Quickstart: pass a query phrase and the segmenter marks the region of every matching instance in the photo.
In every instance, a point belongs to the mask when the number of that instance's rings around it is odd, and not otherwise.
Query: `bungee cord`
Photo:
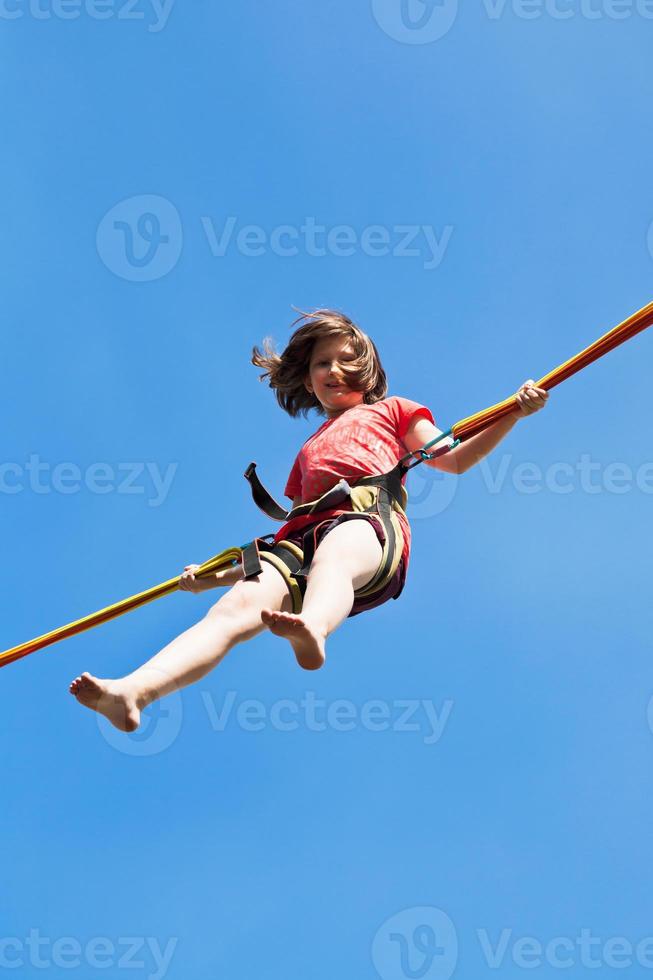
[[[649,327],[653,324],[653,301],[601,337],[591,345],[541,378],[535,385],[548,391],[569,378],[590,364]],[[516,406],[515,395],[464,419],[452,425],[451,434],[462,442],[507,414]]]

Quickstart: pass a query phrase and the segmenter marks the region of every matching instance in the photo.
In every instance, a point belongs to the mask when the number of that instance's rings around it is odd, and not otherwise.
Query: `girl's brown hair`
[[[355,359],[342,366],[349,387],[364,393],[363,403],[370,404],[383,399],[387,393],[387,379],[375,344],[364,332],[343,313],[328,309],[320,309],[310,312],[297,311],[301,314],[291,325],[291,329],[296,323],[303,322],[293,333],[287,346],[281,355],[276,353],[270,337],[264,339],[262,352],[256,345],[252,351],[252,364],[265,369],[259,377],[260,382],[269,378],[269,387],[273,388],[279,405],[292,417],[302,414],[305,418],[312,407],[322,416],[326,414],[316,396],[307,390],[304,383],[309,372],[311,358],[314,346],[321,340],[339,336],[347,338],[353,349]]]

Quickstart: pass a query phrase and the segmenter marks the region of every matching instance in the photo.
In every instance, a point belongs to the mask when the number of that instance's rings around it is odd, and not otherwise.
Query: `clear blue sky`
[[[378,343],[393,393],[427,403],[443,428],[539,377],[650,300],[653,292],[651,157],[651,4],[603,0],[451,4],[390,1],[240,4],[3,0],[0,17],[3,106],[2,201],[2,649],[175,575],[185,565],[275,529],[252,505],[242,473],[251,459],[278,496],[300,444],[322,422],[285,417],[248,357],[266,333],[285,344],[294,310],[326,305],[346,310]],[[537,977],[603,975],[650,976],[653,777],[650,514],[653,497],[649,370],[653,336],[645,333],[553,392],[544,412],[521,423],[487,462],[459,479],[415,472],[409,483],[414,544],[407,586],[400,600],[347,622],[330,640],[328,666],[316,675],[300,672],[284,642],[267,634],[238,649],[205,681],[153,711],[141,735],[114,738],[66,692],[81,670],[111,677],[130,671],[203,614],[215,596],[176,595],[2,670],[2,915],[0,969],[15,975],[239,980],[523,977],[538,962]]]

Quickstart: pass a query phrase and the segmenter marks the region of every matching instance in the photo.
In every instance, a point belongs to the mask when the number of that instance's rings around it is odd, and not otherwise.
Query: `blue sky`
[[[338,306],[357,320],[380,348],[391,391],[429,405],[442,429],[547,372],[650,300],[653,289],[650,48],[653,10],[647,0],[548,0],[540,4],[399,1],[241,4],[5,0],[0,6],[4,133],[1,171],[3,288],[2,649],[175,575],[185,565],[274,529],[249,500],[242,474],[251,459],[278,496],[300,445],[322,420],[285,417],[248,358],[266,334],[284,346],[295,307]],[[238,649],[208,678],[152,710],[141,735],[114,737],[69,696],[67,683],[82,670],[113,678],[133,669],[202,615],[219,594],[176,595],[2,670],[3,873],[0,966],[27,976],[222,978],[458,978],[550,976],[618,973],[648,977],[653,960],[650,885],[653,765],[649,518],[653,487],[649,402],[652,336],[645,333],[554,391],[544,412],[520,423],[487,461],[459,479],[415,470],[409,483],[413,547],[408,583],[400,600],[345,623],[330,640],[326,670],[303,674],[283,641],[267,634]]]

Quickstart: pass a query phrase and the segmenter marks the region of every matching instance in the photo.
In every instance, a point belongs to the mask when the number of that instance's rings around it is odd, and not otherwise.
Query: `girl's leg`
[[[275,567],[264,561],[261,574],[257,578],[238,582],[212,606],[203,619],[180,635],[134,672],[118,679],[98,679],[86,672],[71,683],[70,690],[82,704],[102,713],[118,728],[124,731],[134,731],[139,725],[141,712],[147,705],[173,691],[197,681],[213,669],[233,646],[256,635],[266,629],[261,617],[261,609],[290,610],[292,602],[284,579]]]
[[[325,659],[325,639],[350,614],[354,600],[354,590],[361,588],[371,580],[379,568],[383,551],[371,522],[363,519],[353,519],[339,524],[324,537],[316,549],[307,580],[307,586],[301,614],[297,615],[283,611],[263,610],[261,616],[272,632],[288,639],[293,647],[298,662],[303,668],[311,670],[323,666]]]

